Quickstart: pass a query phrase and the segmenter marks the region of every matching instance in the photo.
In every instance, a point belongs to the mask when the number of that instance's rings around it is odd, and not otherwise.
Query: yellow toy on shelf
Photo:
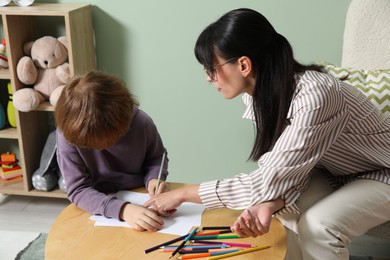
[[[12,127],[16,127],[16,120],[15,113],[15,109],[13,105],[13,95],[11,83],[9,82],[7,86],[8,88],[9,99],[7,107],[7,114],[9,123]]]

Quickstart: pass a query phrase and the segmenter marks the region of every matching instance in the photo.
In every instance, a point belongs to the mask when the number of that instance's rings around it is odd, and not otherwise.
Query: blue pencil
[[[175,254],[190,240],[198,230],[198,227],[197,227],[192,230],[192,231],[183,241],[176,249],[172,254],[170,257],[170,258],[174,257]]]

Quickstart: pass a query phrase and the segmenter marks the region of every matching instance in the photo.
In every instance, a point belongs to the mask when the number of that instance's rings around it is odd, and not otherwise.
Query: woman
[[[106,73],[95,71],[91,71],[83,75],[75,77],[66,85],[57,103],[55,111],[55,118],[57,126],[57,160],[65,181],[69,200],[82,209],[92,214],[99,214],[106,217],[119,219],[125,221],[136,230],[143,231],[157,231],[163,227],[163,220],[156,212],[141,205],[134,204],[118,199],[114,196],[109,194],[117,191],[139,187],[146,187],[151,196],[165,191],[167,186],[164,181],[158,186],[158,177],[165,148],[158,131],[152,119],[144,112],[137,107],[138,103],[134,97],[128,90],[124,82],[115,76]],[[161,180],[165,180],[168,174],[166,158],[162,172]]]
[[[250,158],[258,163],[258,169],[248,174],[241,174],[228,179],[206,182],[199,185],[191,185],[156,196],[149,201],[146,206],[154,205],[160,213],[165,214],[185,201],[202,203],[209,208],[229,207],[235,209],[246,209],[232,226],[232,230],[242,236],[257,236],[268,232],[272,216],[275,212],[288,229],[289,238],[288,259],[316,259],[320,254],[322,259],[348,259],[347,245],[352,238],[364,234],[368,229],[390,220],[390,119],[381,114],[365,96],[354,88],[323,72],[321,67],[314,65],[306,66],[299,63],[294,59],[291,46],[283,36],[277,33],[264,16],[251,9],[238,9],[227,13],[206,28],[200,35],[195,46],[195,56],[204,67],[208,79],[227,100],[243,94],[242,98],[247,107],[244,117],[254,120],[256,135]],[[332,188],[327,184],[331,180]]]

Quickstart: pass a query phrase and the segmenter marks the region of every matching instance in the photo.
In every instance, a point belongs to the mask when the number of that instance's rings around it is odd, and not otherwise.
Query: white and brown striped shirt
[[[200,185],[199,194],[204,205],[209,208],[227,207],[234,209],[241,209],[280,197],[285,200],[285,208],[279,213],[290,212],[299,212],[295,202],[308,185],[310,172],[315,166],[325,167],[334,179],[343,183],[359,178],[366,178],[390,184],[390,118],[381,113],[362,92],[347,84],[339,81],[330,75],[313,71],[308,71],[298,77],[298,83],[289,109],[287,118],[291,123],[285,129],[271,150],[263,155],[258,161],[258,168],[248,174],[242,173],[231,178],[206,182]],[[243,100],[247,107],[243,117],[253,120],[252,97],[244,93]]]

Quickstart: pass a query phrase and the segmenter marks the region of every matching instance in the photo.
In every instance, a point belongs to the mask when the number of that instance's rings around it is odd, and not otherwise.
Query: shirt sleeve
[[[300,90],[293,99],[291,109],[293,109],[290,120],[291,124],[287,126],[271,150],[263,155],[258,161],[258,168],[249,174],[242,173],[231,178],[202,183],[199,189],[199,194],[206,207],[211,208],[227,207],[234,209],[242,209],[281,197],[285,202],[285,207],[281,212],[299,212],[295,202],[308,185],[310,171],[316,164],[327,150],[338,137],[345,127],[349,119],[349,111],[347,107],[338,82],[325,77],[325,79],[317,82],[303,82]]]
[[[76,148],[68,143],[60,131],[57,131],[57,160],[67,187],[67,194],[70,201],[80,208],[92,214],[98,214],[106,217],[119,219],[119,216],[121,208],[126,202],[115,198],[114,196],[104,194],[93,188],[91,176],[87,172],[85,165]]]

